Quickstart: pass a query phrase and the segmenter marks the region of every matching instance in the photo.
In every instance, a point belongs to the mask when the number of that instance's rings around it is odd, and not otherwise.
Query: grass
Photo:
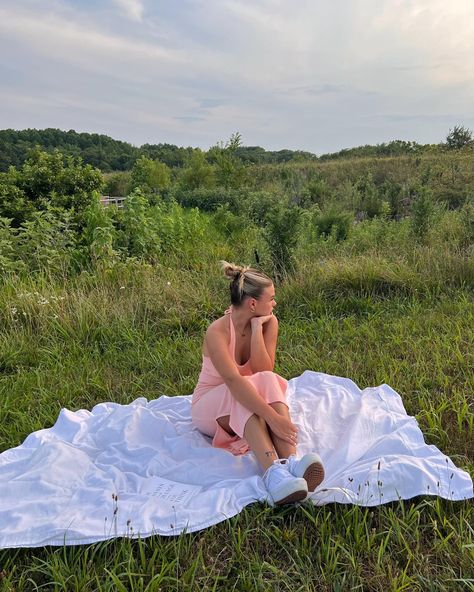
[[[171,537],[119,538],[84,546],[0,550],[0,590],[137,591],[180,590],[260,590],[303,591],[312,590],[429,591],[474,590],[474,507],[471,500],[455,503],[428,495],[372,508],[335,504],[271,508],[260,503],[246,507],[239,515],[200,532]],[[226,282],[217,275],[216,261],[221,258],[238,262],[249,262],[252,245],[243,241],[234,251],[226,244],[218,245],[195,266],[181,267],[179,260],[153,267],[135,262],[63,280],[42,276],[7,279],[0,286],[0,451],[19,445],[29,433],[53,425],[61,408],[88,409],[105,400],[126,404],[143,395],[149,400],[163,395],[191,394],[199,372],[202,337],[209,322],[221,315],[227,304]],[[408,413],[416,416],[427,442],[437,446],[460,467],[474,475],[474,294],[471,281],[472,257],[445,246],[406,249],[366,245],[365,253],[358,251],[354,236],[344,244],[316,243],[300,249],[296,274],[276,289],[280,334],[275,371],[289,379],[309,369],[352,378],[361,388],[387,383],[401,395]]]

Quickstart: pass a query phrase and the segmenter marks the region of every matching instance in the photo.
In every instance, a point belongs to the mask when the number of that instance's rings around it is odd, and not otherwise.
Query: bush
[[[26,264],[22,261],[18,259],[17,252],[17,245],[18,241],[17,237],[18,229],[11,226],[11,219],[2,217],[0,217],[0,274],[3,274],[20,271],[26,268]]]
[[[236,232],[240,232],[247,224],[245,216],[241,215],[237,215],[231,212],[227,203],[218,206],[216,211],[212,219],[214,225],[224,236],[228,237]]]
[[[316,229],[317,235],[327,239],[332,235],[336,241],[341,241],[346,239],[349,233],[353,220],[353,216],[349,213],[332,208],[325,212],[321,213],[314,218],[314,224]]]
[[[279,206],[270,211],[267,217],[267,223],[263,230],[263,237],[267,244],[269,249],[273,271],[273,275],[277,282],[281,282],[286,276],[293,273],[295,269],[294,252],[298,238],[298,233],[301,220],[301,209],[295,206],[287,208],[280,204]]]
[[[104,179],[105,185],[104,191],[105,195],[116,197],[122,197],[127,195],[130,185],[131,174],[127,171],[128,172],[117,172],[104,175]]]
[[[281,204],[283,204],[283,197],[275,192],[263,191],[247,192],[244,198],[239,203],[241,206],[241,211],[245,213],[248,219],[258,226],[264,226],[267,220],[269,213]]]
[[[124,207],[118,215],[120,222],[120,229],[118,241],[118,248],[123,251],[129,256],[134,256],[139,258],[146,257],[152,257],[158,254],[161,250],[160,245],[161,241],[153,226],[153,221],[149,214],[149,204],[146,198],[140,190],[141,189],[135,189],[124,202]]]
[[[356,184],[356,188],[359,194],[359,199],[358,210],[366,215],[370,219],[381,214],[383,206],[381,198],[379,196],[378,190],[373,180],[372,174],[369,173],[359,178]]]
[[[184,190],[192,191],[198,189],[209,189],[215,186],[215,175],[214,168],[207,161],[204,153],[200,150],[195,150],[187,160],[186,165],[179,178],[179,186]]]
[[[242,192],[232,189],[217,188],[211,189],[202,189],[189,190],[179,189],[175,190],[173,196],[177,203],[184,207],[191,208],[197,207],[202,211],[215,212],[220,205],[228,204],[230,211],[237,213],[243,200],[243,196]]]
[[[157,193],[160,189],[168,187],[170,183],[170,170],[165,164],[158,161],[149,159],[145,156],[141,156],[135,163],[132,169],[130,177],[130,185],[129,190],[139,189],[144,193]]]
[[[418,241],[423,241],[425,238],[429,228],[430,227],[434,212],[434,206],[431,195],[431,190],[425,186],[419,186],[416,197],[412,204],[412,214],[411,223],[413,234]]]
[[[65,211],[61,213],[48,209],[34,212],[30,220],[24,222],[18,231],[17,254],[24,262],[30,271],[46,271],[66,275],[70,270],[76,244],[76,235],[71,212]]]

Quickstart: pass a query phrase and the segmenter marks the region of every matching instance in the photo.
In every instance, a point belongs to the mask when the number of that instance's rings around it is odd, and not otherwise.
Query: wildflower
[[[168,281],[167,284],[168,286],[171,285],[171,282]]]

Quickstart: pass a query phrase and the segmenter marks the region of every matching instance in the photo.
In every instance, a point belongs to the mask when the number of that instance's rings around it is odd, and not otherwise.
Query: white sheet
[[[259,465],[252,452],[240,457],[212,447],[209,439],[193,427],[190,416],[191,395],[170,397],[165,396],[149,401],[142,396],[126,406],[108,402],[96,405],[91,411],[62,409],[54,426],[30,434],[20,446],[7,450],[0,455],[0,548],[85,544],[119,536],[171,535],[203,529],[237,514],[248,504],[268,499]],[[361,390],[349,379],[306,370],[300,377],[289,380],[288,399],[294,423],[299,426],[299,453],[318,450],[326,467],[326,479],[310,499],[315,504],[334,502],[359,504],[369,506],[423,494],[437,495],[454,501],[474,497],[472,479],[434,446],[427,446],[415,419],[407,415],[399,395],[386,384]]]

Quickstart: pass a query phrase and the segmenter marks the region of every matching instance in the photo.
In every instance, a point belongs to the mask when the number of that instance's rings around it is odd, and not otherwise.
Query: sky
[[[307,150],[318,155],[356,146],[400,140],[440,143],[457,124],[474,129],[474,1],[468,0],[177,0],[0,0],[0,129],[53,128],[103,134],[140,146],[145,143],[169,143],[206,149],[239,131],[244,146],[261,146],[268,150]]]

